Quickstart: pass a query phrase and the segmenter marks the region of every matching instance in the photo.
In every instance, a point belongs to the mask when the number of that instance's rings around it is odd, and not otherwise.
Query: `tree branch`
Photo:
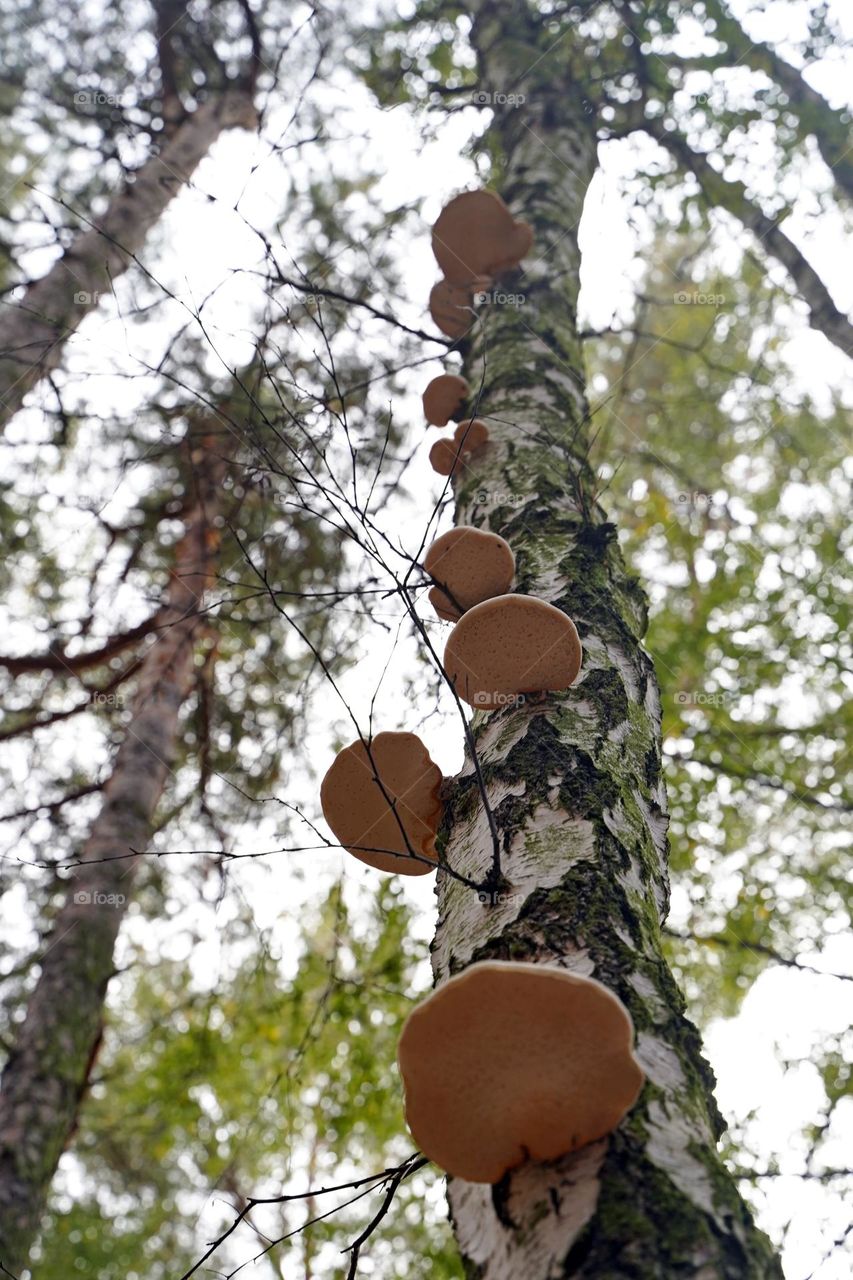
[[[666,148],[684,171],[693,173],[709,205],[726,210],[740,221],[786,269],[810,311],[810,323],[846,355],[853,357],[853,324],[836,306],[823,281],[801,251],[780,228],[779,221],[764,213],[760,207],[748,198],[744,184],[726,179],[711,166],[708,155],[694,150],[683,135],[674,129],[667,129],[663,119],[645,119],[639,127]]]
[[[36,673],[48,671],[73,675],[100,666],[155,630],[160,616],[158,612],[133,628],[109,639],[101,648],[84,653],[71,656],[66,655],[58,644],[45,653],[20,657],[0,655],[0,666],[14,676],[26,673]]]
[[[821,969],[800,961],[795,958],[785,956],[766,944],[744,940],[733,934],[714,934],[704,935],[689,931],[681,932],[665,926],[663,930],[664,934],[676,940],[684,942],[692,941],[703,945],[724,947],[730,949],[737,948],[754,952],[782,966],[837,979],[843,981],[853,981],[853,974],[843,974]]]
[[[848,813],[853,811],[853,803],[845,801],[827,801],[795,785],[768,775],[746,769],[729,761],[718,761],[708,758],[680,753],[666,753],[666,759],[686,763],[694,763],[713,771],[746,781],[753,781],[756,785],[781,791],[792,799],[807,806],[823,810]]]
[[[851,146],[850,125],[842,112],[831,107],[825,98],[806,81],[802,72],[766,43],[752,38],[732,13],[717,0],[706,0],[706,10],[716,23],[715,37],[724,40],[737,65],[746,65],[765,74],[784,90],[789,99],[788,108],[796,115],[805,131],[813,136],[823,159],[846,197],[853,200],[853,150]]]

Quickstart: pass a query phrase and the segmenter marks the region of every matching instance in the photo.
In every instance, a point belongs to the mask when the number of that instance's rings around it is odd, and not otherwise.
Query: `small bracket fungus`
[[[459,697],[476,708],[490,710],[513,702],[521,694],[565,689],[572,685],[580,670],[582,651],[577,631],[572,621],[557,608],[537,598],[512,594],[486,600],[467,611],[449,636],[444,652],[444,668]]]
[[[358,859],[380,870],[411,875],[424,875],[435,869],[411,855],[411,851],[433,862],[437,861],[434,840],[443,809],[439,794],[442,776],[419,737],[409,732],[381,732],[372,739],[370,750],[359,740],[339,752],[321,783],[321,805],[326,821],[341,844]],[[394,803],[393,810],[381,788]]]
[[[464,336],[472,326],[475,317],[472,309],[473,299],[473,290],[466,288],[462,288],[441,279],[431,290],[429,300],[429,310],[433,321],[441,332],[452,339],[458,339]]]
[[[462,193],[444,207],[433,228],[432,245],[436,259],[448,282],[454,285],[465,285],[475,291],[495,276],[516,267],[532,246],[533,234],[529,224],[516,221],[500,196],[493,191],[479,190]]]
[[[428,600],[440,620],[451,622],[456,622],[462,615],[460,610],[456,609],[444,593],[438,587],[432,587],[428,593]]]
[[[454,431],[452,439],[443,438],[435,443],[430,450],[429,459],[434,471],[443,476],[454,476],[465,465],[468,455],[488,441],[490,434],[485,423],[479,419],[468,419],[459,423]]]
[[[414,1009],[404,1026],[398,1046],[398,1061],[405,1090],[406,1120],[421,1151],[448,1174],[471,1182],[494,1183],[527,1159],[549,1162],[611,1133],[636,1101],[645,1077],[632,1052],[633,1024],[623,1002],[598,981],[554,967],[518,962],[482,961],[451,978]]]
[[[467,397],[469,392],[469,385],[464,378],[451,374],[442,374],[431,380],[424,392],[422,397],[424,412],[427,422],[438,427],[445,427],[450,419],[454,418]]]
[[[457,526],[435,540],[424,557],[423,568],[437,582],[447,589],[433,588],[428,596],[439,617],[453,621],[474,605],[508,591],[512,583],[515,567],[514,556],[508,543],[498,535],[470,526]]]

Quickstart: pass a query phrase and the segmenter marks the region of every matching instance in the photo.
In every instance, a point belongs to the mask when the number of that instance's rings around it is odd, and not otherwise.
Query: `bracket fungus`
[[[440,585],[429,592],[429,599],[439,617],[454,621],[476,604],[509,591],[515,571],[514,555],[508,543],[501,536],[470,526],[456,526],[435,540],[428,550],[423,563],[424,570]]]
[[[519,694],[561,690],[571,687],[581,668],[582,650],[577,631],[571,619],[559,609],[535,597],[511,594],[487,600],[466,611],[449,636],[444,653],[444,670],[460,698],[476,708],[491,710],[513,702]]]
[[[427,422],[438,427],[445,427],[449,420],[455,417],[469,393],[469,383],[461,376],[450,374],[442,374],[431,380],[424,392],[422,398],[424,412]]]
[[[468,455],[488,441],[489,433],[487,426],[482,420],[474,418],[462,421],[457,426],[451,439],[443,438],[437,441],[431,448],[428,456],[434,471],[443,476],[454,476],[465,465]]]
[[[320,796],[323,815],[340,843],[357,858],[378,870],[421,876],[435,869],[420,858],[436,863],[435,836],[443,810],[439,792],[443,776],[418,736],[407,732],[381,732],[372,739],[369,748],[360,740],[340,751],[322,780]]]
[[[504,202],[497,193],[487,190],[463,192],[445,206],[433,228],[432,245],[436,260],[450,285],[465,285],[475,291],[479,288],[488,288],[493,277],[516,267],[533,245],[533,232],[528,224],[515,220]]]
[[[441,332],[453,339],[463,338],[474,322],[473,303],[473,289],[456,286],[442,279],[431,290],[429,300],[429,310],[433,321]]]
[[[462,615],[460,611],[455,608],[444,592],[433,586],[428,593],[428,600],[440,620],[456,623]]]
[[[448,1174],[476,1183],[494,1183],[527,1159],[549,1162],[610,1134],[636,1102],[645,1076],[632,1053],[633,1027],[630,1015],[618,997],[598,981],[551,966],[520,962],[482,961],[451,978],[414,1009],[402,1030],[397,1057],[404,1085],[406,1117],[411,1132],[424,1154]]]

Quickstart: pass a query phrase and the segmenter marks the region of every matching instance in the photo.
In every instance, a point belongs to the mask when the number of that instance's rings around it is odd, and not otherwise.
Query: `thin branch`
[[[240,1224],[253,1209],[262,1205],[284,1204],[302,1200],[308,1200],[339,1191],[359,1189],[375,1183],[381,1184],[396,1176],[402,1168],[407,1167],[417,1156],[411,1155],[402,1165],[386,1169],[378,1173],[327,1187],[313,1188],[305,1192],[264,1197],[249,1197],[231,1225],[218,1237],[210,1243],[207,1250],[178,1280],[189,1280],[236,1230]]]
[[[853,974],[846,974],[820,969],[815,966],[802,962],[795,958],[784,956],[769,945],[739,938],[736,934],[717,934],[705,935],[690,931],[680,932],[665,926],[663,931],[667,936],[682,942],[695,942],[701,945],[720,946],[729,949],[738,949],[750,951],[783,966],[794,969],[844,981],[853,981]]]
[[[403,1180],[419,1169],[423,1167],[429,1162],[426,1157],[410,1157],[410,1163],[401,1165],[399,1170],[391,1179],[380,1207],[369,1224],[349,1248],[350,1256],[350,1264],[346,1280],[355,1280],[359,1256],[361,1247],[373,1233],[387,1214],[399,1187]]]

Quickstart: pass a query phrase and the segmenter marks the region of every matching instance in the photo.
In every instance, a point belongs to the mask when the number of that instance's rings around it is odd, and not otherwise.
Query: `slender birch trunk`
[[[521,273],[500,283],[504,294],[524,294],[523,305],[484,305],[465,356],[465,375],[483,393],[478,412],[488,420],[493,439],[456,482],[457,521],[487,528],[509,540],[517,558],[517,590],[545,599],[570,614],[585,646],[581,677],[573,690],[473,718],[475,740],[503,851],[504,894],[497,906],[486,905],[467,887],[439,873],[439,917],[432,955],[437,983],[474,961],[490,958],[558,964],[606,983],[631,1012],[647,1081],[639,1102],[615,1134],[551,1165],[528,1164],[492,1188],[450,1179],[448,1193],[454,1232],[469,1276],[478,1280],[672,1280],[680,1275],[698,1280],[780,1280],[781,1268],[716,1151],[723,1124],[713,1098],[713,1077],[661,950],[661,926],[668,907],[666,798],[661,773],[660,699],[652,662],[640,643],[647,617],[643,591],[624,567],[615,532],[593,495],[583,362],[576,324],[580,261],[576,230],[596,161],[595,122],[584,112],[582,95],[564,92],[564,75],[548,61],[549,35],[523,5],[477,3],[473,38],[484,91],[527,93],[523,109],[496,108],[490,139],[499,189],[514,211],[534,225],[537,241]],[[468,877],[483,879],[491,867],[492,847],[480,792],[469,759],[450,802],[445,857]],[[573,54],[560,50],[561,67]]]
[[[103,216],[92,218],[86,230],[81,231],[45,276],[28,287],[21,298],[3,304],[0,314],[0,433],[19,409],[27,393],[60,362],[64,346],[104,293],[111,292],[113,281],[127,270],[149,233],[224,130],[236,127],[252,128],[257,121],[250,89],[234,89],[211,98],[185,119],[156,154],[152,156],[111,201]]]
[[[100,1040],[107,985],[114,972],[114,945],[130,898],[139,859],[128,853],[147,847],[157,806],[167,784],[177,741],[181,708],[192,687],[194,656],[205,594],[216,568],[219,538],[216,520],[221,500],[221,483],[227,466],[220,433],[214,438],[193,432],[190,441],[194,494],[181,541],[177,544],[159,621],[159,637],[142,658],[129,724],[104,790],[102,806],[81,854],[83,864],[76,870],[40,963],[40,972],[0,1081],[0,1269],[17,1276],[37,1235],[51,1180],[73,1127],[90,1068]]]

